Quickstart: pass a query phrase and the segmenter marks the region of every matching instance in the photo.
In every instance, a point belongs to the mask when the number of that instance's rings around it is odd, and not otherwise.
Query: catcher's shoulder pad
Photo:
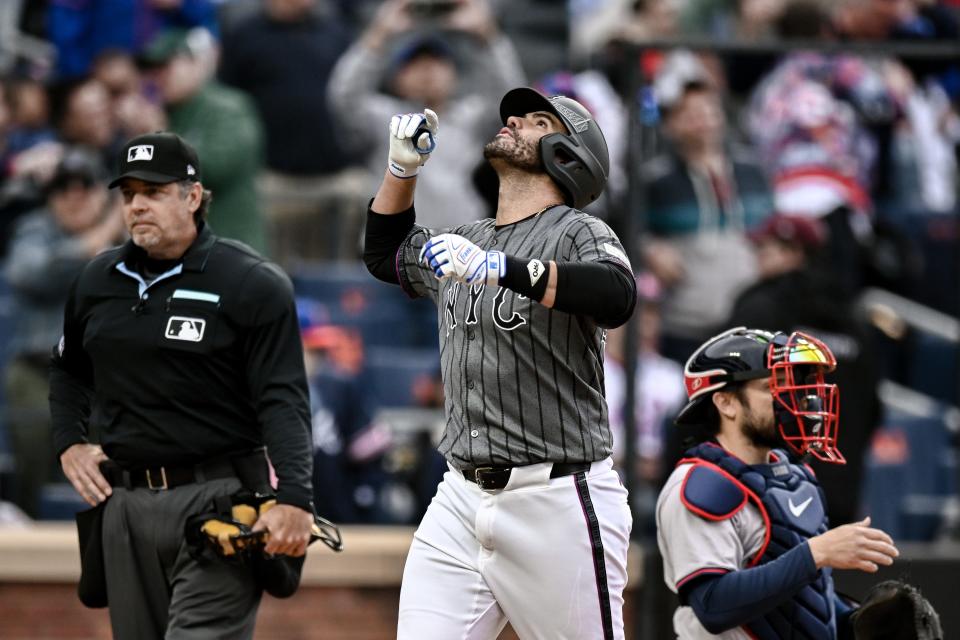
[[[748,496],[746,489],[736,478],[714,465],[703,461],[694,463],[686,475],[681,488],[681,501],[690,511],[703,518],[716,521],[728,519],[735,515],[746,503]]]

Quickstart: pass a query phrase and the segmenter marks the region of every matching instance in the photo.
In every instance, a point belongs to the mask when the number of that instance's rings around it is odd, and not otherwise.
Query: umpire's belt
[[[184,485],[237,476],[236,468],[229,458],[221,458],[192,465],[173,465],[145,468],[123,468],[113,465],[103,465],[101,469],[105,477],[112,486],[130,488],[147,488],[155,490],[165,490]]]
[[[464,478],[477,484],[484,491],[503,489],[507,485],[514,467],[499,467],[487,466],[461,470]],[[591,462],[582,463],[554,463],[549,476],[552,479],[590,470]]]

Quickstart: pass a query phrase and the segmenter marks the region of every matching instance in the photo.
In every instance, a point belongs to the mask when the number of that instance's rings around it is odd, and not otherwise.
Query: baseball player
[[[835,367],[835,359],[823,342],[802,333],[772,333],[740,327],[711,338],[692,355],[685,366],[685,379],[689,400],[675,421],[680,424],[701,424],[713,437],[688,451],[666,483],[657,503],[658,544],[663,557],[665,582],[681,601],[674,617],[674,630],[682,640],[714,637],[763,640],[849,637],[851,607],[835,595],[831,573],[834,568],[876,572],[879,565],[890,565],[899,553],[887,533],[870,527],[870,518],[828,530],[823,494],[809,465],[794,461],[793,454],[834,463],[845,461],[837,448],[838,388],[824,382],[824,374]]]
[[[438,306],[440,352],[447,424],[439,448],[450,466],[416,533],[406,562],[400,599],[398,633],[400,640],[430,638],[493,639],[509,621],[522,639],[607,639],[623,637],[622,606],[631,518],[625,493],[611,464],[611,440],[603,391],[602,359],[604,328],[622,325],[632,312],[636,294],[630,265],[615,234],[603,222],[578,210],[598,198],[606,182],[610,163],[604,137],[590,113],[580,103],[563,96],[546,97],[528,87],[508,91],[499,108],[504,126],[483,152],[500,177],[497,216],[438,233],[416,225],[413,204],[417,175],[437,139],[438,121],[433,111],[395,116],[390,123],[389,167],[369,211],[364,258],[372,274],[400,286],[412,296],[429,296]]]

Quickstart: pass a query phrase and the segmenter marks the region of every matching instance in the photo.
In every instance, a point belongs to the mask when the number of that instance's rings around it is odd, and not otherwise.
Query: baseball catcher
[[[825,639],[851,638],[854,623],[869,635],[870,621],[881,614],[880,595],[853,618],[854,607],[835,594],[832,569],[855,569],[871,573],[891,564],[899,553],[887,533],[870,526],[870,518],[830,529],[826,518],[823,493],[806,458],[839,464],[845,461],[837,446],[839,390],[823,378],[836,364],[826,344],[805,333],[777,333],[740,327],[725,332],[705,342],[686,362],[685,381],[689,400],[676,419],[677,424],[701,425],[709,438],[687,451],[661,492],[657,506],[658,544],[664,560],[664,576],[669,588],[679,595],[680,605],[673,618],[674,629],[680,639],[724,638],[772,640],[810,638]],[[860,635],[856,638],[908,638],[936,636]]]

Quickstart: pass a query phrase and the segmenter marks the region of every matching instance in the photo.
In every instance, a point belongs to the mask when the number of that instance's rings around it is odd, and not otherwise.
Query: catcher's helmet
[[[734,383],[769,377],[775,417],[780,434],[785,444],[799,454],[810,454],[824,461],[840,463],[846,462],[836,446],[839,393],[836,385],[824,383],[824,374],[835,369],[835,358],[825,344],[809,335],[799,332],[788,334],[737,327],[707,340],[687,361],[684,372],[688,401],[675,419],[676,424],[701,424],[706,422],[712,393]]]
[[[605,187],[609,173],[609,155],[607,145],[602,132],[590,113],[582,104],[566,96],[545,96],[531,88],[524,87],[514,89],[506,93],[500,104],[501,121],[506,124],[508,118],[538,111],[545,111],[558,117],[567,129],[567,133],[553,133],[543,136],[539,143],[540,156],[546,172],[558,185],[564,193],[566,205],[577,208],[583,208],[598,198]]]

